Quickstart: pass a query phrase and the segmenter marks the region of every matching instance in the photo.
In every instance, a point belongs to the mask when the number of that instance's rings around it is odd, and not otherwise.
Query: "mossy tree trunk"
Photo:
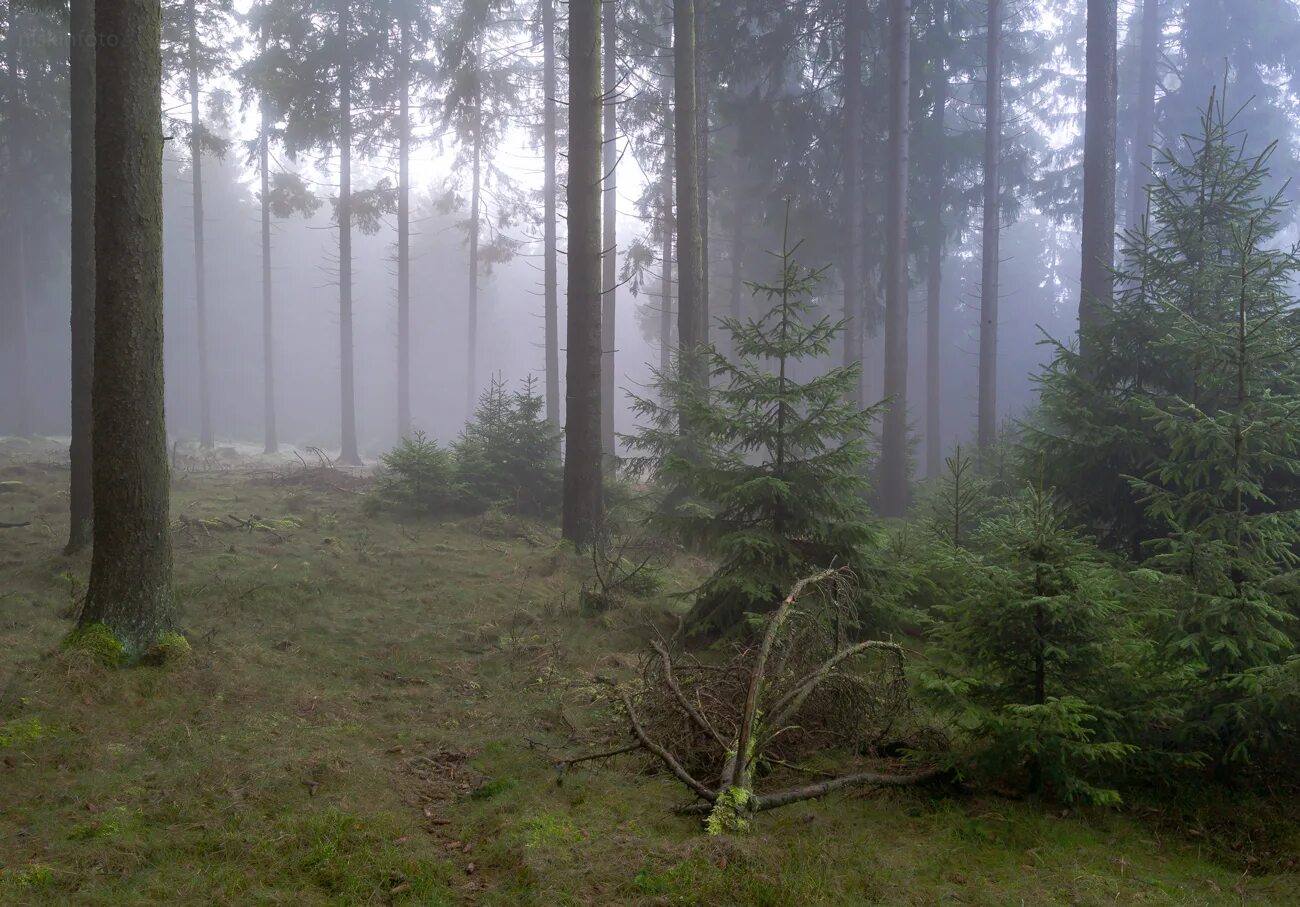
[[[601,419],[601,309],[602,303],[601,195],[602,181],[601,0],[572,0],[570,6],[568,227],[569,231],[568,282],[567,416],[564,474],[563,538],[581,547],[590,543],[603,523]]]
[[[94,0],[71,0],[70,17],[71,179],[71,360],[70,529],[66,552],[70,554],[84,549],[92,540],[93,500],[91,442],[93,422],[92,393],[94,342],[95,272],[94,198],[95,194],[95,63]]]
[[[100,0],[96,3],[95,248],[96,270],[93,401],[94,554],[81,625],[103,624],[123,643],[129,656],[144,654],[175,621],[169,517],[169,479],[164,409],[162,241],[162,172],[160,8],[156,0]]]

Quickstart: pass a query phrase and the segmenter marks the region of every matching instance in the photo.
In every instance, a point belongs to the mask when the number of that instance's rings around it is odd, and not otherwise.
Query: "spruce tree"
[[[1114,309],[1100,312],[1096,325],[1082,331],[1089,352],[1086,363],[1076,349],[1049,339],[1057,351],[1053,362],[1040,377],[1040,406],[1026,427],[1026,441],[1034,463],[1042,468],[1045,479],[1103,543],[1141,560],[1147,544],[1164,530],[1150,515],[1127,477],[1144,477],[1169,456],[1166,434],[1153,430],[1149,403],[1176,395],[1199,405],[1209,404],[1207,383],[1199,373],[1205,357],[1190,345],[1191,335],[1177,324],[1235,324],[1239,258],[1237,237],[1268,199],[1260,194],[1267,177],[1269,153],[1248,157],[1223,103],[1212,98],[1197,135],[1183,137],[1184,154],[1168,150],[1159,155],[1150,190],[1147,216],[1124,236]]]
[[[648,471],[667,492],[667,502],[655,518],[662,529],[719,561],[717,568],[700,589],[690,620],[697,631],[729,631],[748,613],[772,610],[792,583],[815,569],[860,563],[875,534],[866,509],[867,436],[876,409],[861,410],[849,403],[860,374],[858,366],[835,368],[802,382],[794,377],[799,364],[828,357],[845,323],[814,317],[809,300],[821,284],[825,271],[802,268],[786,233],[775,282],[751,285],[754,292],[771,304],[765,315],[751,320],[722,319],[721,328],[730,340],[722,349],[710,343],[703,348],[712,380],[702,388],[687,367],[657,373],[650,396],[631,398],[642,429],[627,441],[640,455],[632,464]],[[681,423],[690,427],[685,438],[678,432]]]
[[[453,446],[459,480],[470,505],[476,510],[498,505],[518,514],[541,516],[555,511],[560,503],[561,489],[560,466],[554,455],[559,443],[559,432],[544,416],[545,399],[539,392],[536,379],[529,376],[518,391],[509,392],[501,378],[495,378],[480,396],[475,416]]]
[[[1126,624],[1118,603],[1118,575],[1103,563],[1094,545],[1069,527],[1052,493],[1033,487],[1013,502],[1007,514],[984,521],[976,535],[974,551],[952,550],[952,556],[964,567],[961,594],[940,610],[941,618],[932,632],[936,670],[927,686],[941,708],[950,712],[976,745],[976,761],[1000,776],[1018,776],[1032,792],[1092,802],[1116,802],[1118,794],[1095,785],[1094,764],[1125,758],[1133,747],[1114,738],[1113,717],[1106,708],[1112,686],[1123,683],[1113,668]]]
[[[1197,667],[1202,690],[1185,730],[1218,761],[1242,759],[1267,746],[1282,728],[1260,723],[1235,683],[1244,672],[1280,663],[1295,647],[1289,631],[1295,600],[1286,582],[1300,561],[1300,512],[1281,496],[1300,474],[1300,381],[1294,365],[1300,331],[1290,291],[1300,270],[1296,248],[1276,248],[1283,206],[1280,195],[1263,196],[1273,146],[1251,159],[1229,137],[1221,103],[1211,111],[1209,152],[1225,174],[1229,218],[1216,238],[1201,278],[1208,291],[1195,311],[1178,311],[1157,345],[1185,365],[1185,391],[1142,402],[1162,454],[1151,471],[1133,482],[1151,520],[1164,531],[1153,545],[1152,566],[1180,578],[1170,639],[1177,653]]]

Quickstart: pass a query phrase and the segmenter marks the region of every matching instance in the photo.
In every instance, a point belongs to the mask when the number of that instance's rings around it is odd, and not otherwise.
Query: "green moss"
[[[471,798],[475,800],[490,800],[504,793],[512,788],[516,782],[512,779],[505,777],[499,777],[485,781],[471,792]]]
[[[84,654],[109,667],[120,667],[126,660],[126,650],[124,645],[107,626],[101,623],[91,623],[76,628],[64,639],[63,648],[68,651]]]
[[[192,648],[184,635],[174,631],[168,631],[161,634],[155,643],[146,654],[143,660],[150,664],[167,664],[182,660],[191,654]]]
[[[24,720],[14,720],[0,725],[0,750],[39,740],[48,734],[48,730],[38,721],[34,719],[26,719]]]
[[[583,834],[575,824],[569,819],[553,813],[546,813],[530,817],[522,823],[524,846],[530,849],[555,849],[579,843],[583,840]]]
[[[0,873],[0,880],[5,881],[20,889],[36,889],[50,887],[53,882],[53,870],[50,866],[43,864],[31,864],[23,869]]]

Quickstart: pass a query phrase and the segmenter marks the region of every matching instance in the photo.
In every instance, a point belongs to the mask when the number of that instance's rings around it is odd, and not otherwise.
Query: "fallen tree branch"
[[[803,705],[814,690],[839,664],[852,657],[872,649],[879,649],[891,652],[901,660],[903,656],[903,647],[893,643],[880,641],[866,641],[843,649],[825,662],[812,674],[799,683],[789,692],[782,697],[772,709],[776,716],[771,722],[772,726],[779,729],[786,724]]]
[[[645,746],[638,741],[616,749],[557,760],[554,764],[556,768],[562,770],[584,762],[600,760],[642,750]]]
[[[690,788],[701,798],[711,803],[716,802],[717,794],[690,775],[681,765],[673,755],[649,738],[638,717],[629,694],[625,691],[620,691],[633,731],[643,746],[659,758],[679,780]]]
[[[763,795],[754,795],[749,807],[752,812],[759,812],[822,797],[841,789],[859,785],[869,785],[881,787],[896,787],[915,786],[935,778],[942,774],[942,769],[933,768],[911,775],[894,775],[875,772],[862,772],[833,778],[823,782]],[[677,813],[688,815],[702,815],[711,812],[712,805],[695,803],[680,808]]]
[[[727,743],[711,724],[689,700],[682,691],[674,676],[671,659],[666,649],[657,639],[651,643],[662,661],[665,681],[679,703],[690,718],[716,742],[724,753],[727,749]]]

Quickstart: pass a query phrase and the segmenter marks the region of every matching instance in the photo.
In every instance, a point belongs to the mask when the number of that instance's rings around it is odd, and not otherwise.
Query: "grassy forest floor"
[[[194,655],[178,665],[111,672],[57,651],[88,575],[89,557],[64,558],[67,471],[56,448],[0,442],[0,520],[32,520],[29,527],[0,531],[0,904],[591,904],[811,905],[816,904],[1300,904],[1300,839],[1283,803],[1229,822],[1245,805],[1065,811],[973,793],[951,798],[932,791],[858,791],[765,814],[748,837],[705,838],[695,821],[672,814],[683,788],[635,756],[569,772],[560,785],[552,760],[609,742],[612,715],[594,677],[628,675],[656,628],[671,632],[681,607],[668,594],[595,617],[579,615],[576,595],[590,562],[561,552],[549,527],[482,518],[436,524],[368,514],[358,489],[283,467],[216,461],[177,476],[173,496],[177,591]],[[684,564],[668,585],[689,586],[692,573]],[[254,515],[262,528],[238,525]]]

